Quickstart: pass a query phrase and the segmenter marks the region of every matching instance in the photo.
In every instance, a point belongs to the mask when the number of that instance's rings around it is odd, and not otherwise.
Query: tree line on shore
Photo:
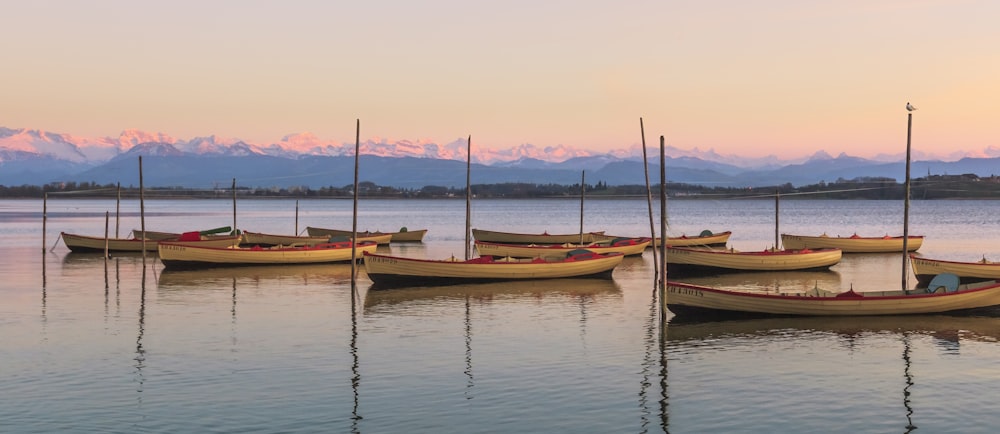
[[[849,180],[843,179],[796,187],[789,183],[763,187],[720,187],[668,182],[665,187],[668,197],[689,199],[708,198],[752,198],[778,195],[789,198],[845,199],[871,199],[902,200],[904,193],[904,185],[891,178],[875,177],[863,177]],[[237,184],[235,192],[230,188],[195,189],[176,187],[144,188],[143,195],[150,198],[222,198],[235,196],[243,198],[333,198],[348,199],[353,197],[353,185],[314,188],[306,187],[281,188],[242,187]],[[911,180],[911,199],[1000,199],[1000,176],[981,177],[973,174],[959,175],[932,175]],[[121,197],[134,198],[139,196],[139,187],[87,182],[64,182],[42,185],[0,186],[0,198],[41,198],[47,195],[69,196],[83,198]],[[576,197],[581,196],[581,185],[513,183],[474,184],[469,188],[475,198],[510,198],[514,199]],[[426,186],[419,189],[403,189],[361,181],[358,185],[358,197],[391,199],[464,198],[467,189],[441,186]],[[609,198],[647,196],[646,185],[609,185],[601,180],[594,184],[585,184],[583,190],[588,198]],[[653,196],[659,198],[659,185],[651,185]]]

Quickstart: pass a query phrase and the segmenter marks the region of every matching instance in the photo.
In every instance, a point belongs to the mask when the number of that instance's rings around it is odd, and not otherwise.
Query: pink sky
[[[362,136],[443,143],[471,135],[478,147],[508,148],[528,143],[541,147],[563,145],[598,151],[625,148],[639,142],[638,117],[644,118],[648,144],[661,135],[674,147],[712,149],[723,154],[793,158],[823,151],[867,157],[905,152],[907,100],[920,108],[914,115],[914,150],[941,156],[1000,148],[1000,123],[993,119],[1000,94],[1000,60],[995,45],[1000,39],[1000,3],[992,0],[895,0],[820,2],[786,0],[675,2],[645,1],[512,1],[489,4],[453,0],[341,2],[180,1],[161,3],[121,1],[15,2],[5,6],[6,24],[0,27],[0,44],[5,60],[0,72],[0,127],[42,129],[87,136],[117,136],[124,128],[151,131],[187,138],[213,134],[270,144],[291,133],[311,132],[322,139],[353,143],[355,119],[362,119]]]

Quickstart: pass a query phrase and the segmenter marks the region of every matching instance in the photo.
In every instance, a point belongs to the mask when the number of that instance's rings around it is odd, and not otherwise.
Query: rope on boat
[[[53,252],[58,243],[61,238],[62,233],[60,233],[55,241],[55,242],[52,247],[52,248],[48,251]]]

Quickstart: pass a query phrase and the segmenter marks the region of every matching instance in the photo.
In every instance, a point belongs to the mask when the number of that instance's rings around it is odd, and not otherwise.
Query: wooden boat
[[[689,237],[685,235],[678,237],[667,237],[667,247],[691,247],[704,246],[709,247],[726,246],[731,235],[731,231],[713,233],[708,230],[704,230],[699,235]],[[652,245],[659,248],[662,238],[657,237]]]
[[[143,240],[135,238],[108,238],[105,244],[105,237],[96,237],[62,232],[60,235],[66,246],[73,252],[104,252],[106,243],[109,252],[141,252],[143,248]],[[238,245],[241,240],[241,236],[202,236],[195,232],[183,234],[172,241],[178,243],[216,247],[224,247]],[[145,239],[146,252],[156,252],[158,241]]]
[[[622,262],[624,255],[618,253],[600,254],[584,250],[577,250],[558,260],[550,260],[539,258],[530,259],[500,258],[484,256],[467,260],[452,259],[444,260],[427,260],[376,254],[365,252],[364,263],[367,274],[374,283],[373,289],[407,286],[423,286],[462,283],[546,279],[574,277],[595,277],[610,278],[615,267]]]
[[[583,233],[567,234],[549,234],[546,232],[539,234],[516,233],[493,231],[471,228],[473,238],[477,241],[496,243],[515,244],[552,244],[575,243],[592,243],[605,240],[609,237],[604,236],[604,231]]]
[[[838,263],[842,256],[840,249],[769,250],[746,252],[732,250],[720,250],[677,247],[667,247],[667,275],[693,275],[730,272],[765,271],[784,271],[825,270]]]
[[[786,249],[799,249],[836,248],[840,249],[845,253],[901,253],[903,246],[903,236],[891,237],[887,235],[880,237],[862,237],[855,234],[849,237],[831,237],[825,234],[818,236],[812,236],[781,234],[782,245]],[[907,245],[907,251],[912,252],[917,250],[922,246],[923,236],[908,236]]]
[[[292,247],[236,247],[224,248],[195,246],[166,241],[158,243],[159,258],[166,268],[199,268],[229,266],[307,264],[341,262],[351,262],[352,243],[348,241]],[[378,243],[368,241],[358,242],[354,258],[360,258],[364,252],[375,252]]]
[[[963,262],[933,259],[916,256],[911,254],[910,259],[911,268],[916,276],[919,286],[927,286],[934,277],[942,273],[949,273],[957,275],[962,283],[971,283],[992,280],[1000,280],[1000,262],[991,262],[984,258],[976,262]]]
[[[268,234],[244,231],[242,244],[250,246],[255,245],[259,245],[263,247],[283,245],[284,246],[294,246],[318,244],[340,241],[336,238],[341,238],[346,241],[349,237],[331,236],[306,236],[284,235]],[[391,235],[389,234],[363,236],[359,233],[358,242],[371,241],[381,245],[389,244]]]
[[[148,240],[160,241],[167,240],[176,240],[183,234],[181,233],[143,230],[137,229],[132,229],[132,237],[140,239],[145,237]],[[228,236],[232,231],[230,226],[221,227],[207,230],[198,231],[199,234],[205,236]]]
[[[422,242],[423,238],[427,232],[427,229],[413,230],[409,230],[404,226],[397,232],[392,232],[370,231],[358,232],[359,238],[374,237],[380,237],[389,234],[391,242]],[[354,231],[346,230],[332,229],[313,227],[307,227],[307,233],[311,236],[324,236],[328,237],[335,236],[351,236]]]
[[[970,310],[1000,305],[1000,283],[992,281],[963,285],[958,284],[957,276],[945,274],[940,276],[951,276],[949,284],[938,286],[932,285],[925,290],[907,291],[900,290],[892,291],[856,292],[852,289],[846,292],[835,293],[821,290],[814,293],[770,293],[735,291],[668,281],[666,291],[666,307],[677,316],[703,317],[708,316],[743,316],[772,315],[795,316],[852,316],[929,314]]]
[[[243,244],[248,245],[273,246],[279,245],[290,246],[327,243],[331,241],[329,236],[307,236],[285,235],[267,234],[247,231],[243,231]]]
[[[511,244],[491,243],[475,240],[475,246],[480,256],[490,256],[532,258],[538,257],[545,258],[564,258],[571,250],[584,249],[597,253],[621,253],[626,256],[642,255],[651,242],[651,238],[620,238],[606,242],[591,243],[582,245],[573,243],[540,245],[536,244]]]

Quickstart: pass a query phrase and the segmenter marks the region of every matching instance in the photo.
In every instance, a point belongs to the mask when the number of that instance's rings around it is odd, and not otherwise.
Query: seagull
[[[908,102],[907,102],[906,106],[906,110],[909,111],[913,111],[918,109],[912,105]]]

